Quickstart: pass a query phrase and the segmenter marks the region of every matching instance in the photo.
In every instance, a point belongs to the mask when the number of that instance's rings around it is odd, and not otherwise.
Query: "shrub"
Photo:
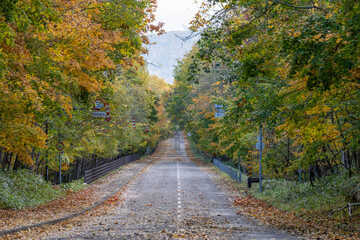
[[[54,189],[53,187],[42,178],[42,176],[32,174],[26,170],[21,170],[16,172],[6,173],[0,171],[0,208],[9,209],[23,209],[29,207],[33,207],[44,203],[52,200],[62,195],[63,191]]]
[[[252,195],[286,211],[290,210],[299,211],[305,210],[320,211],[329,211],[344,205],[347,202],[355,201],[358,193],[359,184],[360,184],[359,176],[355,176],[351,178],[348,178],[345,173],[343,174],[336,174],[324,177],[315,182],[313,187],[309,182],[300,184],[299,182],[275,179],[263,181],[263,192],[259,193],[258,184],[254,184],[254,186],[250,191]]]
[[[87,185],[85,184],[84,183],[83,177],[82,179],[78,180],[68,183],[63,184],[61,185],[62,189],[74,192],[76,192],[82,189]]]

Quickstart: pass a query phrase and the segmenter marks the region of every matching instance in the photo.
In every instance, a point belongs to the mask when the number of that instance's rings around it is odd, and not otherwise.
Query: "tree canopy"
[[[64,162],[64,169],[75,159],[93,154],[105,157],[112,157],[127,152],[132,153],[148,146],[154,147],[161,134],[168,131],[167,122],[158,116],[161,107],[159,101],[168,86],[163,81],[148,75],[142,55],[147,51],[146,46],[149,42],[146,34],[151,33],[163,34],[162,23],[153,25],[156,0],[143,0],[139,1],[123,0],[102,1],[98,0],[53,0],[5,0],[0,2],[0,149],[4,155],[3,168],[6,156],[12,156],[15,162],[29,166],[37,166],[39,162],[48,159],[50,168],[57,169],[56,155],[59,153],[57,147],[60,141],[64,146],[63,155],[68,156]],[[94,103],[98,98],[105,103],[100,111],[109,112],[109,121],[93,117]],[[137,126],[135,130],[127,123],[136,117]],[[145,124],[149,124],[150,132],[145,134]],[[153,89],[152,84],[157,84],[158,89]]]
[[[257,151],[255,145],[260,125],[264,130],[265,151],[264,161],[266,173],[272,176],[282,176],[295,172],[300,168],[320,176],[325,172],[329,172],[341,165],[348,170],[350,175],[354,169],[360,170],[359,82],[360,58],[359,50],[360,2],[351,0],[341,1],[310,1],[306,0],[276,1],[222,0],[224,1],[205,1],[201,9],[192,22],[192,30],[198,32],[201,37],[196,46],[186,57],[179,61],[175,75],[176,80],[173,95],[168,101],[169,112],[176,112],[172,120],[192,132],[201,150],[229,156],[236,162],[242,161],[248,168],[258,171]],[[225,118],[219,119],[214,117],[214,103],[223,104],[226,108]],[[215,8],[215,15],[211,10]]]

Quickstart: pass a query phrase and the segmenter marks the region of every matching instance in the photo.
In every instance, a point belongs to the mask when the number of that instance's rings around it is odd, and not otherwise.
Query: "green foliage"
[[[15,7],[17,0],[4,0],[0,5],[0,13],[5,17],[6,21],[9,21],[12,15],[15,8]]]
[[[82,189],[87,185],[84,184],[84,180],[83,178],[81,179],[64,184],[61,185],[61,187],[62,189],[74,192],[76,192]]]
[[[259,152],[255,148],[259,127],[262,127],[265,146],[263,153],[263,169],[266,176],[296,178],[294,172],[300,168],[320,177],[327,173],[332,173],[342,165],[351,177],[354,171],[360,172],[360,162],[358,157],[360,153],[359,109],[360,45],[360,22],[359,11],[360,5],[358,1],[344,1],[337,3],[330,1],[322,1],[312,4],[308,1],[294,1],[290,3],[278,1],[225,1],[208,1],[193,21],[192,29],[201,31],[201,37],[195,48],[179,62],[175,72],[176,79],[173,89],[173,97],[169,98],[167,105],[174,122],[192,132],[198,146],[202,151],[230,157],[235,162],[242,161],[249,172],[257,173],[259,169],[258,162]],[[220,119],[214,117],[214,103],[226,106],[226,116]],[[212,5],[217,2],[222,2],[222,8],[213,15],[209,14]],[[348,161],[343,161],[342,152]]]
[[[65,173],[70,164],[78,158],[87,158],[94,156],[108,158],[142,150],[158,141],[162,132],[167,130],[169,126],[165,124],[158,128],[160,120],[161,95],[168,90],[161,79],[157,84],[161,88],[153,88],[141,55],[145,50],[144,46],[149,43],[145,33],[150,32],[161,33],[161,26],[153,26],[155,6],[153,1],[121,1],[100,2],[88,0],[82,1],[50,0],[21,0],[13,1],[8,0],[0,2],[0,146],[1,154],[9,154],[23,165],[35,167],[36,162],[47,162],[51,170],[58,170],[58,150],[56,146],[60,140],[64,144],[63,155],[67,161],[63,161],[62,169]],[[92,117],[93,103],[96,99],[102,99],[109,107],[111,120],[107,121],[103,118]],[[129,123],[134,116],[138,125],[135,131]],[[145,124],[149,124],[150,131],[145,135]],[[103,107],[101,111],[106,112],[108,107]]]
[[[47,202],[55,199],[63,194],[63,192],[55,189],[40,176],[32,174],[26,170],[22,170],[17,172],[11,173],[5,173],[0,170],[0,208],[13,209],[22,209],[37,206]]]
[[[343,206],[348,202],[355,200],[348,197],[354,193],[350,192],[355,190],[354,186],[359,183],[359,174],[349,179],[344,171],[342,174],[337,174],[326,176],[315,182],[313,186],[308,182],[299,184],[299,182],[283,180],[263,180],[263,192],[259,193],[258,184],[253,184],[250,193],[261,200],[264,200],[268,203],[285,211],[294,211],[299,213],[303,213],[308,210],[328,213],[333,210]]]

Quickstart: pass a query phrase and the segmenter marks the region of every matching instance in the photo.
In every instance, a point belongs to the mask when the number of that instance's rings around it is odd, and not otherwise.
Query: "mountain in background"
[[[163,78],[168,83],[173,83],[174,79],[173,74],[173,69],[177,63],[177,59],[182,58],[187,51],[188,53],[195,42],[196,42],[197,38],[193,38],[188,40],[184,42],[176,36],[185,37],[190,35],[192,33],[189,31],[170,31],[160,36],[156,35],[150,35],[150,42],[156,42],[156,44],[150,46],[148,55],[144,56],[148,64],[148,70],[151,75],[156,75],[161,78]]]

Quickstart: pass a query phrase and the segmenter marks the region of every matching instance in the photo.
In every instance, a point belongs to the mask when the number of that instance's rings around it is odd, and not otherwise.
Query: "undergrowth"
[[[310,182],[302,183],[284,180],[263,180],[263,192],[259,193],[259,184],[253,184],[253,188],[251,188],[250,193],[257,198],[265,201],[273,206],[285,211],[293,211],[300,214],[310,211],[313,212],[319,212],[328,213],[333,210],[343,206],[348,202],[356,201],[352,197],[351,189],[356,189],[357,184],[360,184],[360,176],[358,175],[348,178],[346,173],[336,174],[324,177],[317,181],[315,181],[313,187]]]
[[[77,191],[83,187],[82,180],[62,185],[61,188],[56,188],[54,187],[43,179],[42,176],[33,174],[26,170],[20,170],[16,172],[5,173],[0,170],[0,208],[5,209],[13,209],[18,210],[37,206],[53,200],[65,194],[67,190],[73,191]]]

